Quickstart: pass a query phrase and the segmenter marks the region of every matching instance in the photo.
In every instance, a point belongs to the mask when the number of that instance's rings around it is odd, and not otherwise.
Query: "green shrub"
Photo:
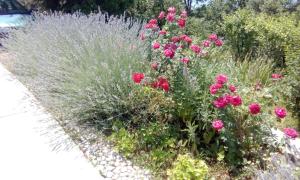
[[[135,149],[136,151],[136,146],[137,142],[133,135],[128,132],[125,128],[120,128],[122,129],[119,129],[113,133],[112,134],[109,138],[110,140],[114,142],[115,146],[116,149],[126,157],[132,157],[132,154],[133,156]]]
[[[172,168],[168,170],[168,173],[169,179],[174,180],[203,180],[208,178],[208,168],[206,164],[203,160],[198,159],[194,159],[188,155],[179,155],[177,159],[174,163]]]
[[[92,14],[88,16],[77,13],[73,14],[65,14],[56,13],[52,14],[38,14],[34,16],[34,20],[30,21],[26,27],[13,31],[11,37],[4,45],[11,54],[15,55],[13,71],[22,80],[35,92],[39,100],[57,115],[64,118],[64,120],[83,122],[87,121],[100,126],[109,126],[112,118],[128,117],[128,110],[126,100],[131,90],[130,85],[130,74],[134,71],[141,69],[144,56],[143,42],[139,40],[138,35],[141,24],[137,23],[132,23],[121,18],[112,17],[107,19],[104,14]]]

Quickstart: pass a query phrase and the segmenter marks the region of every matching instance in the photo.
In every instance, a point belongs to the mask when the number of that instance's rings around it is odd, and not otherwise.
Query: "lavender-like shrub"
[[[73,14],[51,13],[49,14],[36,14],[30,22],[23,28],[11,32],[10,37],[4,42],[4,46],[14,57],[12,70],[36,95],[41,102],[58,116],[73,122],[86,121],[94,123],[101,126],[108,125],[112,119],[126,114],[126,99],[130,90],[130,77],[131,73],[141,69],[144,56],[144,46],[138,36],[141,25],[140,22],[126,20],[122,17],[110,17],[101,13],[86,15],[78,13]]]

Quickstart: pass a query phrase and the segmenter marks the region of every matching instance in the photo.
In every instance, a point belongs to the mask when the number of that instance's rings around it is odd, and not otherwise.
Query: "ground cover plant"
[[[182,179],[204,179],[215,175],[245,178],[254,176],[255,169],[268,169],[268,158],[271,152],[280,151],[280,144],[275,143],[271,128],[291,118],[291,113],[286,109],[287,99],[281,92],[287,79],[280,70],[274,70],[275,64],[267,57],[261,57],[252,62],[245,56],[241,62],[227,54],[226,39],[212,32],[208,35],[195,36],[186,29],[188,19],[187,12],[170,7],[166,12],[162,12],[145,24],[120,17],[109,17],[102,13],[86,15],[78,13],[72,14],[37,14],[25,28],[14,31],[4,44],[5,48],[15,56],[13,70],[18,77],[25,82],[42,102],[49,109],[66,124],[75,126],[79,124],[92,125],[107,133],[109,140],[115,144],[116,149],[126,157],[146,166],[159,178]],[[295,138],[299,135],[293,128],[283,127],[287,138]],[[215,170],[219,166],[223,168]],[[245,169],[254,170],[249,172]]]

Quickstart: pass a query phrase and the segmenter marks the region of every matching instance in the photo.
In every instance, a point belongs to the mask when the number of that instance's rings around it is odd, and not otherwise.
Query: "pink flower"
[[[180,28],[184,28],[186,24],[186,20],[182,18],[178,19],[177,23]]]
[[[213,103],[215,107],[220,109],[225,108],[228,104],[227,99],[224,97],[220,97],[216,99]]]
[[[248,106],[249,110],[249,111],[252,115],[256,115],[256,114],[260,113],[261,108],[259,104],[257,103],[253,103]]]
[[[160,18],[160,20],[164,18],[165,16],[165,12],[163,11],[161,11],[158,17],[159,20]]]
[[[165,49],[170,49],[174,51],[176,51],[177,47],[178,48],[176,44],[172,43],[169,43],[165,45],[164,48]]]
[[[156,24],[149,23],[145,25],[146,30],[147,29],[151,29],[158,28],[157,24]]]
[[[171,23],[172,22],[175,20],[175,14],[173,13],[168,13],[166,19],[167,21]]]
[[[276,115],[278,118],[282,118],[286,117],[287,113],[285,108],[277,107],[276,107],[274,111]]]
[[[158,63],[155,62],[151,64],[151,68],[154,70],[157,70],[158,68]]]
[[[219,89],[221,89],[223,85],[221,84],[212,84],[209,89],[210,89],[210,92],[212,95],[217,93]]]
[[[223,129],[224,125],[222,120],[217,119],[212,122],[212,127],[218,132],[219,132]]]
[[[183,11],[181,11],[180,17],[183,18],[187,18],[187,13],[184,9]]]
[[[180,34],[180,39],[184,41],[184,39],[188,36],[184,34],[182,34],[181,36]]]
[[[159,35],[166,35],[167,34],[166,30],[162,29],[163,30],[159,31]]]
[[[156,42],[152,45],[153,49],[159,49],[160,47],[160,43]]]
[[[220,75],[217,75],[215,79],[217,83],[222,84],[226,83],[228,81],[228,77],[227,76],[223,74],[218,74]]]
[[[215,42],[215,45],[219,47],[223,45],[223,41],[219,39],[218,38]]]
[[[170,91],[169,90],[169,83],[167,82],[162,84],[161,85],[160,87],[166,92]]]
[[[182,62],[186,64],[188,64],[190,62],[189,58],[185,57],[181,59],[181,63]]]
[[[158,87],[159,82],[157,81],[155,81],[150,84],[151,87],[157,89],[155,88],[159,88]]]
[[[170,91],[169,90],[169,84],[167,79],[163,77],[159,77],[158,80],[158,85],[157,83],[158,87],[159,87],[165,91],[166,92]]]
[[[218,39],[218,38],[216,34],[210,34],[208,38],[210,39],[208,40],[215,41]]]
[[[229,85],[229,90],[234,93],[236,91],[236,87],[233,85]]]
[[[229,104],[231,102],[232,98],[232,96],[228,94],[226,94],[223,96],[226,103]]]
[[[174,43],[176,43],[180,41],[180,38],[177,36],[175,36],[171,38],[171,41]]]
[[[165,49],[164,51],[164,55],[167,57],[172,59],[174,57],[175,53],[173,50],[169,49]]]
[[[274,79],[275,80],[283,78],[282,77],[282,75],[280,74],[273,74],[271,75],[272,79]]]
[[[298,137],[299,135],[297,131],[295,129],[291,128],[284,128],[284,134],[288,137],[294,139]]]
[[[176,12],[176,8],[174,7],[169,7],[168,10],[169,13],[171,13],[175,14]]]
[[[197,45],[192,45],[191,44],[190,49],[196,53],[197,54],[199,54],[201,52],[201,48]]]
[[[151,24],[157,24],[157,20],[156,19],[152,19],[148,22]]]
[[[133,81],[138,84],[144,79],[144,74],[142,73],[133,73],[132,78]]]
[[[202,41],[204,42],[202,43],[204,47],[210,47],[210,41],[208,40],[204,40],[206,41]]]
[[[240,96],[232,96],[230,102],[233,106],[240,106],[242,104],[242,100]]]

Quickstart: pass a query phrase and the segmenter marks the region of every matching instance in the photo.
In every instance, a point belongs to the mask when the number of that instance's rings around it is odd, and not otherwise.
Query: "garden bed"
[[[288,98],[281,90],[287,87],[286,80],[288,75],[282,75],[285,70],[275,69],[269,60],[235,62],[226,47],[226,40],[213,33],[202,39],[185,34],[185,23],[188,17],[185,11],[179,12],[171,6],[166,13],[160,13],[157,19],[152,19],[145,25],[137,21],[130,22],[123,18],[112,17],[108,19],[104,14],[92,14],[88,16],[80,14],[62,14],[36,15],[35,21],[28,24],[24,29],[12,31],[12,39],[5,40],[4,45],[13,56],[10,69],[23,81],[42,103],[58,120],[72,136],[89,158],[107,178],[128,177],[134,179],[152,178],[195,179],[204,179],[210,177],[221,178],[251,178],[257,176],[270,176],[269,170],[274,176],[273,157],[283,160],[285,142],[298,136],[298,132],[283,125],[287,121],[294,122],[296,117],[290,113]],[[293,177],[298,164],[291,162],[289,157],[285,159],[291,166],[281,170]],[[273,136],[272,128],[283,126],[285,134],[280,141]],[[147,171],[132,165],[126,158],[138,165],[142,165],[151,170],[152,175]],[[294,159],[299,160],[296,154],[292,153]],[[286,176],[275,169],[280,174],[276,177]],[[277,163],[276,168],[282,168]],[[159,23],[166,24],[160,27]]]

